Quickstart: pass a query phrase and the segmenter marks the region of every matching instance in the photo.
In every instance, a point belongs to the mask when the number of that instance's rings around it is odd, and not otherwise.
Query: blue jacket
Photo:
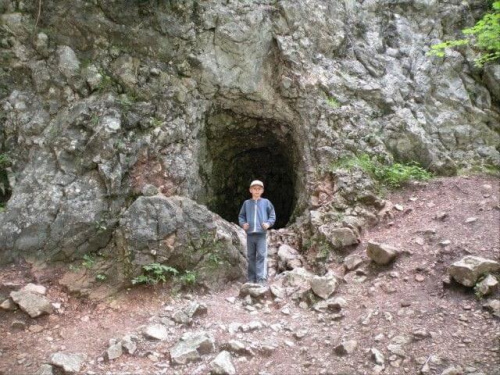
[[[262,226],[262,224],[267,223],[270,227],[273,226],[276,220],[276,216],[274,207],[268,199],[262,198],[257,200],[249,199],[244,202],[238,216],[240,227],[247,222],[250,226],[246,233],[264,233],[267,231]]]

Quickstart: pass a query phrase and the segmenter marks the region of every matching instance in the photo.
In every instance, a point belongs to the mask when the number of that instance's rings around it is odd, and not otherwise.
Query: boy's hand
[[[244,230],[248,230],[249,228],[249,224],[248,223],[244,223],[242,226]]]
[[[271,226],[267,223],[262,223],[263,230],[264,229],[266,230]]]

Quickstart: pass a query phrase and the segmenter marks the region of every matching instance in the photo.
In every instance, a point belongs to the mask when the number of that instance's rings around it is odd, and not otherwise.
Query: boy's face
[[[262,187],[258,185],[251,186],[249,190],[252,195],[252,198],[256,199],[260,198],[263,193],[264,190],[263,187]]]

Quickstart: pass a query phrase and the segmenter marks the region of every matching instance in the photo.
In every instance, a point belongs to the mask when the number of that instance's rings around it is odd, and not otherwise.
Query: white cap
[[[255,180],[251,182],[250,187],[258,185],[259,186],[264,187],[264,185],[262,181],[258,180]]]

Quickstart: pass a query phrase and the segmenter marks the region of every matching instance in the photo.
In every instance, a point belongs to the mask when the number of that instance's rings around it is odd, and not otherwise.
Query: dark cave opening
[[[277,220],[273,228],[278,229],[286,226],[290,219],[296,204],[296,171],[294,167],[296,160],[296,153],[290,130],[286,125],[271,121],[240,116],[227,112],[218,112],[208,118],[205,133],[205,147],[203,151],[200,165],[202,177],[207,187],[204,202],[210,210],[215,212],[228,221],[237,223],[238,213],[243,201],[250,198],[249,185],[252,180],[258,179],[264,182],[265,188],[263,196],[271,201],[275,207]]]

